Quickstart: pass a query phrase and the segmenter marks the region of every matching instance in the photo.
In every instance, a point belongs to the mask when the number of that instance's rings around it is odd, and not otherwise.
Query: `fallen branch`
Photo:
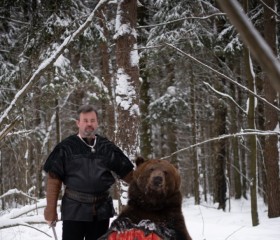
[[[20,195],[24,196],[32,200],[37,201],[38,201],[37,198],[32,197],[22,191],[21,191],[17,189],[11,189],[7,191],[7,192],[0,196],[0,200],[1,199],[5,197],[17,194]]]
[[[52,236],[41,230],[35,227],[30,225],[31,224],[47,224],[46,221],[43,220],[39,221],[23,222],[19,222],[18,220],[13,222],[10,220],[6,219],[6,224],[2,226],[0,220],[0,229],[4,229],[18,226],[22,226],[31,228],[36,230],[42,233],[43,233],[49,237],[53,237]]]
[[[42,214],[22,217],[22,215],[26,215],[31,212],[40,208],[46,207],[46,199],[42,199],[38,201],[40,202],[31,205],[27,205],[23,207],[18,209],[14,209],[9,213],[1,216],[0,219],[0,229],[5,229],[14,227],[19,226],[23,226],[31,228],[43,233],[50,237],[52,237],[50,235],[35,227],[30,225],[39,224],[46,224],[46,222],[43,215]],[[60,199],[58,202],[58,208],[61,204],[61,200]],[[7,192],[13,192],[14,190],[10,191]]]
[[[246,226],[241,226],[241,227],[237,229],[233,232],[226,238],[225,239],[225,240],[228,239],[233,235],[240,230]]]

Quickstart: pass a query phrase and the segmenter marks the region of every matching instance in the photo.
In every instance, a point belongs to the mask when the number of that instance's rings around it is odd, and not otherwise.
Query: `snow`
[[[136,99],[136,94],[135,89],[131,82],[131,77],[127,74],[126,74],[124,69],[120,68],[119,68],[117,73],[116,88],[116,101],[117,105],[118,105],[125,110],[129,110],[131,116],[134,115],[139,115],[139,107],[137,104],[133,104],[133,100]]]
[[[280,222],[280,218],[269,219],[267,216],[267,208],[263,205],[259,206],[259,217],[260,225],[253,227],[251,220],[250,200],[235,200],[231,202],[231,211],[226,211],[218,210],[212,206],[200,205],[190,205],[190,202],[185,202],[183,208],[187,226],[191,235],[194,240],[223,240],[227,239],[234,240],[258,240],[262,239],[273,240],[280,239],[280,230],[279,226]]]
[[[200,205],[193,205],[194,200],[192,199],[185,199],[183,205],[183,213],[185,217],[187,227],[193,240],[260,240],[264,239],[269,240],[280,240],[280,217],[269,219],[267,216],[267,207],[259,199],[259,204],[258,211],[260,224],[254,228],[251,223],[250,200],[231,200],[231,210],[221,211],[223,210],[218,210],[216,205],[204,203]],[[30,225],[32,228],[25,226],[17,226],[0,230],[0,240],[45,240],[54,239],[52,229],[45,224],[37,224],[35,225]],[[42,217],[43,208],[39,208],[39,215],[33,217],[31,222],[42,222],[43,216]],[[58,221],[56,228],[56,232],[59,240],[61,240],[62,228],[62,222]],[[21,218],[9,220],[18,223],[24,223],[29,216],[22,216]],[[8,214],[0,217],[0,226],[3,226],[3,223],[7,223]],[[41,200],[38,204],[40,206],[44,205],[45,200]],[[23,212],[21,209],[14,209],[13,211]],[[25,206],[24,208],[25,212],[28,206]],[[40,231],[34,229],[36,226]]]
[[[133,67],[138,66],[139,62],[139,56],[137,48],[137,44],[135,43],[132,50],[130,54],[130,58],[131,66]]]

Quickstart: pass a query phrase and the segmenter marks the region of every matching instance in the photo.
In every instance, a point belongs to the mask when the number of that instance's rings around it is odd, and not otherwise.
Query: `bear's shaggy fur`
[[[180,190],[181,179],[178,170],[166,160],[148,160],[146,161],[142,158],[138,157],[136,160],[137,167],[133,175],[133,179],[129,186],[128,195],[128,203],[115,221],[119,219],[129,219],[134,224],[138,224],[143,220],[147,220],[152,222],[159,226],[163,226],[175,232],[175,239],[192,240],[187,230],[182,211],[182,196]]]

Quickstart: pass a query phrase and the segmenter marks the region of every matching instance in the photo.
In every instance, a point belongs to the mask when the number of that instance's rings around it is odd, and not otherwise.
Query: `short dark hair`
[[[77,111],[77,119],[79,119],[81,113],[95,112],[98,120],[98,114],[97,110],[95,106],[86,104],[87,105],[84,105],[80,106],[78,110]]]

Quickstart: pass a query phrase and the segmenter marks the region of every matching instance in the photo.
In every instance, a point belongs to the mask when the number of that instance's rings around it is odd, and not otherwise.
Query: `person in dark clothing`
[[[62,184],[65,188],[61,206],[61,217],[63,222],[62,235],[62,240],[96,240],[108,230],[110,218],[115,214],[112,199],[109,194],[109,189],[115,181],[113,174],[128,183],[131,181],[134,167],[130,160],[117,146],[107,139],[97,134],[98,124],[98,115],[96,109],[90,105],[84,105],[79,108],[76,122],[78,129],[78,133],[70,136],[57,144],[47,159],[43,168],[47,175],[47,186],[46,190],[47,200],[47,205],[44,211],[44,215],[45,219],[50,226],[54,225],[58,219],[57,212],[57,203]]]

